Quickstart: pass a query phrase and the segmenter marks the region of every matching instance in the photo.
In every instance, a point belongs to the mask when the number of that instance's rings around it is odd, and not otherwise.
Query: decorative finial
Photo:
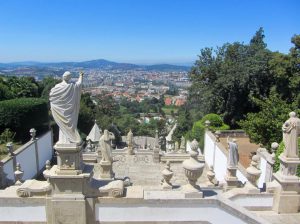
[[[29,132],[30,132],[31,140],[32,141],[36,140],[36,130],[33,128],[31,128]]]
[[[16,166],[16,171],[14,172],[15,176],[15,181],[16,179],[15,185],[21,185],[22,183],[22,178],[24,173],[21,169],[20,163],[17,163]]]
[[[6,145],[8,153],[9,153],[9,156],[13,156],[14,155],[13,152],[13,143],[12,142],[8,142]]]

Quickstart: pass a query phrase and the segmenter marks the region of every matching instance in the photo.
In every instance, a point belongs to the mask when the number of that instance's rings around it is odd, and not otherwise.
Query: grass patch
[[[166,106],[162,107],[162,109],[166,115],[171,115],[173,110],[174,113],[177,113],[178,109],[178,107],[171,105],[173,106]]]

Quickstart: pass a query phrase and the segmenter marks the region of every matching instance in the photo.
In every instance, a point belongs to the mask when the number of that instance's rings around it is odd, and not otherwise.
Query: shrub
[[[12,132],[9,128],[7,128],[1,133],[0,138],[0,144],[7,143],[7,142],[11,142],[13,141],[16,134],[17,133]]]
[[[28,140],[29,136],[29,132],[30,128],[34,128],[40,133],[44,132],[49,129],[48,105],[46,101],[42,99],[36,98],[21,98],[15,99],[10,100],[0,101],[0,133],[4,131],[8,127],[12,132],[16,132],[15,140],[24,142],[24,141]]]
[[[204,139],[205,125],[205,121],[209,120],[210,122],[210,128],[212,131],[221,130],[228,130],[229,128],[229,126],[225,124],[220,116],[216,114],[207,114],[200,120],[194,123],[191,133],[188,134],[188,138],[191,139],[195,139],[199,141],[199,145],[202,150],[204,146]]]

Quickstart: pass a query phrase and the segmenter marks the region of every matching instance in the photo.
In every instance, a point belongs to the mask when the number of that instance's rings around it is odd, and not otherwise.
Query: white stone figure
[[[239,157],[238,150],[238,146],[236,142],[236,139],[234,139],[230,140],[228,136],[227,138],[227,141],[229,149],[228,159],[227,164],[228,167],[237,167],[238,165]]]
[[[289,114],[290,118],[284,123],[282,127],[283,135],[283,141],[285,146],[284,151],[283,153],[285,157],[297,158],[299,157],[298,148],[298,137],[300,133],[300,119],[297,117],[295,112],[290,112]]]
[[[127,153],[130,155],[134,154],[133,153],[133,134],[131,130],[131,128],[127,135],[127,147],[128,145]]]
[[[69,143],[75,143],[80,144],[82,141],[77,129],[78,116],[79,112],[81,91],[82,85],[83,74],[81,71],[78,81],[75,83],[70,83],[71,75],[70,71],[66,71],[63,75],[63,81],[51,89],[49,98],[50,102],[51,110],[53,117],[55,121],[59,127],[59,139],[58,143],[68,144]]]
[[[186,141],[184,137],[182,135],[180,143],[180,150],[178,150],[182,153],[185,153],[186,151]]]
[[[131,128],[127,135],[127,143],[128,147],[133,147],[133,134],[131,130]]]
[[[104,132],[100,139],[100,149],[102,154],[102,158],[101,162],[108,162],[112,163],[113,161],[112,154],[111,139],[112,141],[115,137],[114,134],[108,131],[109,130],[104,130]]]

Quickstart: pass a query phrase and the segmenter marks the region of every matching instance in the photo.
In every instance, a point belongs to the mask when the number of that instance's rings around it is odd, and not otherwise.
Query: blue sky
[[[226,42],[232,42],[236,41],[248,43],[250,39],[260,27],[264,28],[266,36],[265,40],[269,49],[287,53],[291,46],[290,39],[295,34],[300,34],[300,0],[269,1],[249,0],[225,0],[221,1],[181,0],[81,0],[0,0],[0,62],[25,61],[81,61],[101,58],[121,62],[144,63],[193,63],[202,48],[219,46]]]

